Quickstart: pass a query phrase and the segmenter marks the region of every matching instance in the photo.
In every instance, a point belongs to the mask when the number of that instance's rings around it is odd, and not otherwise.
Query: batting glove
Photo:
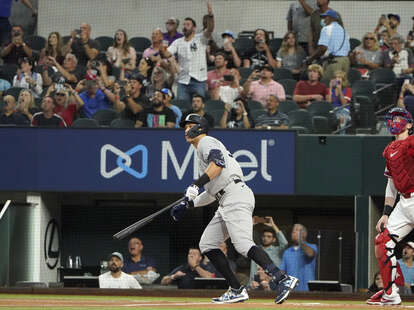
[[[187,199],[176,205],[170,210],[170,214],[174,220],[178,222],[183,216],[186,210],[190,208],[194,207],[194,203],[192,201],[188,201]]]
[[[188,199],[190,201],[192,201],[198,196],[199,190],[198,186],[197,186],[193,184],[187,188],[185,195]]]

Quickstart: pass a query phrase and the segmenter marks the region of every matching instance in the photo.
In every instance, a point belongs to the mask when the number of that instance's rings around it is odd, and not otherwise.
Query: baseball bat
[[[174,206],[180,203],[186,199],[186,197],[185,196],[158,211],[136,222],[115,234],[113,236],[114,239],[119,240],[123,239],[127,236],[146,225],[152,221],[156,217],[172,208]]]
[[[11,202],[11,200],[7,200],[2,209],[0,213],[0,219],[1,219],[9,206]]]

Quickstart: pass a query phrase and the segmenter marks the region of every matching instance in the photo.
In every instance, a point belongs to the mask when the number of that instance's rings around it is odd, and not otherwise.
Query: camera
[[[65,85],[66,80],[63,75],[59,72],[55,66],[52,67],[52,68],[54,72],[51,77],[52,80],[55,84],[56,89],[61,88],[59,89],[63,89],[65,88],[64,83]]]
[[[234,76],[230,74],[231,75],[224,75],[224,77],[223,75],[224,81],[229,82],[233,82],[234,80]]]
[[[395,56],[399,55],[398,54],[398,51],[394,51],[391,53]]]
[[[12,33],[13,37],[17,37],[21,35],[20,31],[15,31]]]
[[[130,58],[124,58],[126,59],[122,59],[123,64],[125,65],[129,63],[130,62]]]

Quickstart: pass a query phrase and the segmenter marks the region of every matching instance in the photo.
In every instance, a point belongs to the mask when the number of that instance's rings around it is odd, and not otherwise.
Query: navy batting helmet
[[[192,123],[197,125],[195,126],[194,126],[187,132],[187,136],[190,138],[194,138],[201,134],[207,134],[209,128],[208,121],[203,117],[197,114],[193,113],[188,115],[185,119],[180,122],[180,127],[184,128],[187,123]]]

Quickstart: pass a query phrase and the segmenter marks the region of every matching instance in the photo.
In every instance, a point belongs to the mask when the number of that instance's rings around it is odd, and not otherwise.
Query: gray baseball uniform
[[[202,253],[208,252],[210,250],[219,248],[220,244],[230,237],[233,244],[238,252],[246,257],[250,248],[255,245],[252,238],[252,215],[255,203],[255,199],[252,191],[243,181],[243,174],[238,162],[234,159],[232,155],[220,141],[210,136],[205,136],[199,142],[197,148],[197,155],[199,162],[199,171],[203,174],[212,159],[219,166],[224,167],[219,175],[205,185],[205,189],[211,196],[215,196],[219,203],[219,206],[213,218],[206,228],[200,240],[199,246]]]

